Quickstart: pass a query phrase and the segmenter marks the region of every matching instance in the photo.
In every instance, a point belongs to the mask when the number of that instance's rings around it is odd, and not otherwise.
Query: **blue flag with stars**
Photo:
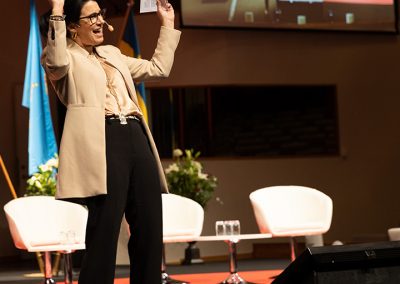
[[[38,171],[38,166],[45,163],[57,153],[57,148],[51,116],[47,89],[44,70],[40,63],[40,59],[42,51],[42,47],[37,16],[34,0],[30,0],[30,29],[27,58],[25,77],[24,83],[22,105],[29,108],[29,127],[28,150],[29,162],[28,171],[30,175]]]

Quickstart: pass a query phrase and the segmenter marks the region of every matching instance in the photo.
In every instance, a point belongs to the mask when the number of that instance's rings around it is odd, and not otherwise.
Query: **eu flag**
[[[28,168],[29,176],[38,171],[38,166],[45,163],[57,153],[57,147],[51,117],[48,94],[45,79],[45,74],[40,62],[42,47],[36,10],[34,0],[30,0],[30,30],[25,77],[23,93],[22,105],[29,108],[29,133],[28,144],[29,166]]]
[[[134,10],[130,9],[129,13],[123,34],[121,42],[119,44],[122,53],[125,55],[138,58],[142,58],[141,57],[138,40],[135,23],[134,16]],[[148,122],[148,115],[146,103],[146,98],[145,87],[143,82],[135,84],[139,105],[143,114],[145,120]]]

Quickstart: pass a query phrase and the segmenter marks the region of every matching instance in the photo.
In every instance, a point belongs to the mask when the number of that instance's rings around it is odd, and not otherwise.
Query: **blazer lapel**
[[[106,63],[110,65],[119,71],[123,78],[126,86],[128,90],[130,97],[137,107],[140,109],[137,98],[135,89],[133,83],[132,77],[128,74],[125,72],[123,72],[126,68],[118,58],[114,58],[115,56],[106,52],[105,52],[100,48],[96,48],[96,53],[104,59]]]

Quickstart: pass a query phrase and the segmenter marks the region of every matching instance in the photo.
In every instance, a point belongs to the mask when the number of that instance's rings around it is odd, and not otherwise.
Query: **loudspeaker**
[[[312,247],[308,248],[291,263],[272,283],[275,284],[339,284],[373,284],[377,283],[382,284],[400,284],[400,241],[395,242],[384,242],[334,246]]]

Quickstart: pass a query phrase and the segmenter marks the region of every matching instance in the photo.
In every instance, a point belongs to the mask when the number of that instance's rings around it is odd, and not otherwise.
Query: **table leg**
[[[71,253],[67,252],[69,253],[64,253],[64,283],[67,284],[72,284],[73,282],[73,271],[72,258]]]
[[[161,274],[161,284],[187,284],[190,282],[186,282],[170,278],[170,276],[166,273],[165,272]]]
[[[229,240],[225,242],[227,242],[229,249],[229,264],[230,274],[228,278],[224,280],[221,284],[253,284],[253,283],[245,281],[244,279],[240,277],[237,271],[237,252],[236,245],[238,241],[233,241]]]
[[[165,246],[163,243],[162,254],[161,273],[161,284],[187,284],[190,282],[186,282],[178,280],[173,279],[168,275],[166,271],[165,254]]]

